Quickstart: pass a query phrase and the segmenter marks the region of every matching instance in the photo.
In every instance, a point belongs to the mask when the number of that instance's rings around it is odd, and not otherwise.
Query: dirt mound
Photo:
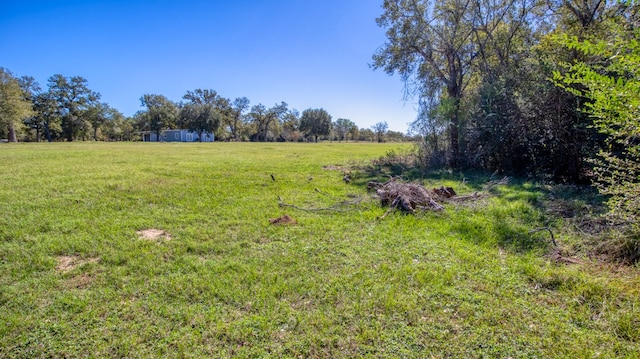
[[[288,215],[286,214],[282,216],[277,218],[270,219],[269,222],[274,225],[292,225],[297,223],[297,221]]]

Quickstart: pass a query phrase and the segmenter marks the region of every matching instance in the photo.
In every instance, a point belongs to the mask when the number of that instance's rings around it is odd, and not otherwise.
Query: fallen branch
[[[552,230],[548,227],[542,227],[529,231],[530,235],[531,234],[546,230],[547,231],[549,232],[551,241],[555,247],[557,247],[557,243],[555,240],[554,234],[553,234]]]

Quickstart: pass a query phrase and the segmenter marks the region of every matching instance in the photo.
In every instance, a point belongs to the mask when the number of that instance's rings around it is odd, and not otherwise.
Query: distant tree
[[[387,140],[393,142],[403,142],[411,139],[403,133],[398,131],[387,131],[385,137],[386,135]]]
[[[204,90],[198,89],[193,92],[189,91],[183,97],[187,102],[181,105],[179,116],[179,124],[189,130],[198,134],[198,140],[202,142],[202,136],[204,132],[215,132],[219,127],[223,117],[223,111],[227,111],[229,108],[228,100],[221,97],[213,90]]]
[[[135,131],[135,124],[133,118],[128,118],[118,111],[112,108],[107,118],[109,120],[103,125],[105,138],[109,141],[129,141],[133,140]]]
[[[300,130],[304,132],[306,136],[313,136],[316,143],[318,142],[318,137],[321,135],[329,135],[331,128],[331,120],[332,118],[326,110],[321,108],[319,109],[308,109],[303,112],[300,121]]]
[[[301,138],[300,125],[300,116],[299,111],[295,109],[292,109],[283,115],[282,120],[282,129],[281,138],[286,141],[297,141]]]
[[[33,77],[27,76],[23,76],[20,80],[21,86],[25,92],[28,99],[31,103],[33,111],[31,116],[23,120],[24,125],[35,132],[35,141],[40,142],[43,134],[47,141],[51,142],[55,139],[60,137],[62,133],[61,119],[58,104],[51,91],[44,91]]]
[[[249,108],[250,102],[248,98],[244,97],[239,97],[234,100],[230,108],[229,116],[226,117],[229,130],[231,134],[231,139],[236,140],[238,139],[239,132],[239,128],[242,124],[245,113]]]
[[[43,123],[38,120],[36,108],[35,104],[36,98],[41,92],[41,88],[37,81],[32,77],[28,76],[24,76],[19,79],[20,86],[23,90],[25,94],[25,98],[30,102],[33,110],[31,115],[24,119],[23,120],[23,124],[29,129],[35,131],[35,138],[36,142],[40,142],[41,138],[41,134],[43,133],[44,129]]]
[[[9,142],[17,142],[17,137],[16,132],[22,124],[22,120],[26,119],[32,115],[32,108],[31,104],[26,97],[27,95],[20,85],[18,79],[14,77],[10,71],[0,67],[0,127],[6,129]]]
[[[67,141],[72,141],[90,127],[85,123],[86,119],[87,110],[99,100],[100,94],[89,89],[87,85],[87,80],[79,76],[67,77],[57,74],[49,78],[49,93],[56,102],[57,110],[57,115],[61,120],[62,131]]]
[[[93,132],[92,136],[95,141],[99,140],[98,139],[98,132],[101,127],[109,120],[109,116],[113,114],[114,109],[111,108],[108,104],[104,103],[96,103],[88,108],[86,112],[86,119],[91,125]]]
[[[33,106],[35,113],[33,118],[29,119],[27,125],[38,132],[39,127],[41,129],[48,142],[52,142],[56,138],[62,134],[62,128],[58,110],[57,103],[49,91],[36,94],[33,98]],[[35,137],[39,137],[37,133]]]
[[[275,104],[272,108],[267,109],[264,105],[260,104],[253,106],[248,116],[255,126],[256,133],[252,136],[255,141],[263,142],[268,140],[270,131],[273,124],[279,122],[282,117],[288,112],[288,106],[284,101],[279,104]]]
[[[388,130],[388,124],[385,122],[379,122],[372,126],[372,130],[373,130],[376,136],[377,142],[384,142],[384,138],[386,133]]]
[[[351,126],[347,132],[351,139],[356,141],[358,140],[359,130],[358,126],[354,123],[353,122],[353,126]]]
[[[365,128],[361,128],[358,132],[358,140],[361,141],[368,141],[373,142],[376,138],[376,136],[373,130]]]
[[[358,129],[355,123],[348,119],[340,118],[336,120],[333,128],[339,141],[346,140],[348,134],[354,129],[352,128]]]
[[[143,127],[156,134],[157,141],[160,141],[160,135],[163,130],[172,128],[175,124],[178,114],[177,106],[163,95],[151,94],[146,94],[141,97],[141,105],[147,108],[139,116],[143,123]]]

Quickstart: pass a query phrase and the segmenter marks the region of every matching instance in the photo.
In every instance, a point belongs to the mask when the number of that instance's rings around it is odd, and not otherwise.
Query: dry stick
[[[293,208],[304,211],[334,211],[343,212],[347,210],[343,209],[340,209],[339,206],[352,205],[357,204],[361,202],[361,198],[357,198],[356,200],[352,201],[343,201],[335,204],[329,207],[319,208],[306,208],[297,206],[292,204],[288,204],[283,202],[281,197],[278,197],[279,201],[279,207],[288,207]]]
[[[540,228],[539,228],[529,231],[529,233],[535,233],[546,230],[549,232],[551,239],[552,242],[555,247],[557,247],[557,243],[555,240],[554,234],[553,234],[552,230],[548,227],[542,227]]]
[[[319,193],[324,195],[328,195],[328,193],[324,192],[318,188],[315,188],[315,191]]]

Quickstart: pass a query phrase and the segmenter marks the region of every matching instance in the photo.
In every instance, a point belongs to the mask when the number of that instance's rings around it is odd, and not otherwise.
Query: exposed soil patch
[[[292,225],[297,223],[297,221],[288,215],[286,214],[282,216],[277,218],[270,219],[269,222],[274,225]]]
[[[328,165],[321,167],[325,170],[340,171],[346,171],[346,168],[340,166],[334,165]]]
[[[144,229],[146,230],[141,230],[136,232],[138,235],[140,240],[141,239],[155,241],[167,241],[171,240],[171,237],[169,233],[163,230],[157,229]]]
[[[69,272],[78,267],[88,263],[94,263],[99,261],[99,258],[81,258],[78,256],[57,256],[58,265],[54,268],[57,270],[64,273]]]
[[[82,274],[77,276],[75,276],[69,279],[65,282],[65,285],[70,288],[82,289],[87,287],[94,281],[94,277],[92,275],[85,273]]]

